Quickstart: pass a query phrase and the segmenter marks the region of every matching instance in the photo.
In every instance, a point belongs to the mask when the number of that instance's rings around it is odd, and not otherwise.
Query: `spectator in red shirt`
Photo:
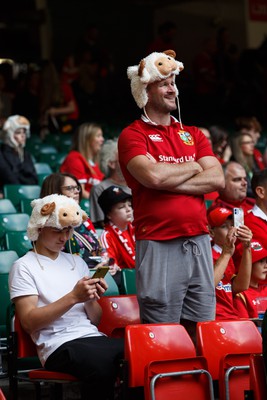
[[[216,319],[220,320],[231,319],[237,319],[238,316],[233,304],[233,295],[247,289],[249,286],[251,271],[251,259],[250,242],[252,238],[252,234],[249,228],[244,225],[238,228],[232,227],[232,211],[226,208],[217,206],[217,208],[209,208],[207,212],[210,234],[213,243],[212,250],[214,265],[214,278],[216,298]],[[237,235],[241,243],[242,249],[242,258],[239,259],[238,273],[235,275],[235,265],[231,256],[234,254]]]
[[[90,190],[92,186],[98,184],[104,178],[104,174],[100,169],[98,161],[99,153],[104,141],[103,132],[101,126],[95,123],[84,123],[77,128],[74,135],[73,140],[72,148],[68,155],[67,155],[60,168],[60,172],[69,173],[75,176],[81,184],[82,190],[82,198],[89,198],[90,194]]]
[[[247,178],[245,169],[238,163],[233,161],[229,161],[229,162],[222,165],[225,177],[225,188],[218,190],[219,195],[214,201],[213,206],[219,206],[224,207],[232,210],[233,207],[241,207],[244,211],[245,215],[255,204],[255,199],[247,197]]]
[[[262,280],[266,280],[267,274],[267,250],[257,241],[253,240],[251,244],[252,262],[252,267],[250,283],[248,289],[242,292],[236,294],[234,298],[234,305],[240,318],[259,318],[259,310],[263,311],[266,309],[267,301],[267,285],[261,284]],[[236,253],[238,253],[239,259],[241,258],[243,249],[239,246],[237,246]]]
[[[113,185],[104,190],[99,197],[98,202],[102,209],[105,216],[105,225],[103,233],[101,235],[100,240],[102,247],[106,249],[109,257],[114,259],[114,265],[111,271],[119,275],[116,271],[121,271],[122,268],[135,268],[135,241],[134,230],[132,225],[133,215],[133,211],[131,201],[131,195],[125,192],[119,187]]]
[[[245,215],[245,224],[252,230],[253,234],[253,239],[259,241],[267,250],[267,169],[255,172],[252,178],[252,189],[255,195],[256,203],[247,215]]]

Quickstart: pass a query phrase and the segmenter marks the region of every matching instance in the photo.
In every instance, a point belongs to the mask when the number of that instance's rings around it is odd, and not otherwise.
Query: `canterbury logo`
[[[163,141],[162,137],[158,134],[152,134],[154,135],[149,135],[149,137],[152,141],[157,142],[163,142]]]

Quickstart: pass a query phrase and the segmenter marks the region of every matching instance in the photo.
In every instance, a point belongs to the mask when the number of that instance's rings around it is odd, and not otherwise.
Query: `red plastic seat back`
[[[209,400],[214,398],[212,378],[207,371],[207,363],[205,357],[197,357],[190,358],[181,358],[173,360],[168,360],[154,361],[148,364],[145,369],[145,399],[150,400],[154,398],[158,400],[181,400],[186,399]]]
[[[104,296],[100,298],[99,303],[102,308],[102,317],[100,322],[98,326],[99,331],[100,331],[111,337],[124,337],[125,331],[125,326],[132,324],[139,324],[140,320],[139,307],[136,295],[120,295],[118,296]]]
[[[220,364],[219,381],[219,386],[220,400],[225,400],[230,398],[232,400],[244,400],[244,395],[245,391],[249,390],[249,363],[250,353],[242,353],[238,354],[228,354],[223,357]]]
[[[1,388],[0,389],[0,400],[6,400],[6,398]]]
[[[207,359],[209,372],[210,372],[214,380],[219,379],[219,371],[220,361],[226,354],[255,353],[260,353],[262,350],[262,338],[257,328],[253,322],[249,320],[233,320],[229,321],[217,321],[199,322],[197,325],[197,348],[198,354],[203,356]]]
[[[15,330],[17,333],[17,349],[18,355],[17,353],[18,358],[33,357],[37,356],[37,351],[36,346],[32,340],[29,334],[25,332],[25,331],[22,327],[18,317],[17,318],[15,314],[14,326]]]
[[[267,399],[267,376],[265,366],[264,359],[262,354],[251,354],[250,359],[250,369],[249,373],[250,377],[250,389],[253,393],[253,399],[256,400],[260,400]]]
[[[151,324],[129,325],[126,327],[125,334],[125,358],[128,364],[128,386],[133,387],[144,386],[144,371],[147,364],[152,361],[188,357],[195,357],[196,353],[194,345],[190,337],[184,327],[178,324],[165,324]]]

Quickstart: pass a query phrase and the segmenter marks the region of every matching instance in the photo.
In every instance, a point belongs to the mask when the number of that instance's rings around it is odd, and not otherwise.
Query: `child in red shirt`
[[[267,274],[267,250],[257,241],[252,241],[251,245],[252,259],[252,269],[250,283],[248,289],[240,293],[237,293],[234,299],[234,305],[240,318],[258,318],[260,309],[264,313],[267,303],[267,284],[261,284],[260,281],[266,280]],[[242,250],[238,244],[236,251],[240,259]],[[265,305],[264,303],[264,299],[265,297]]]
[[[238,228],[232,227],[232,211],[223,207],[211,207],[207,212],[210,234],[213,243],[212,252],[214,263],[214,276],[216,299],[216,320],[234,319],[238,319],[238,315],[233,304],[233,295],[248,288],[251,274],[251,258],[250,241],[252,238],[252,234],[248,227],[244,225]],[[232,257],[235,250],[235,243],[238,235],[243,251],[239,267],[238,274],[235,274],[235,266]]]
[[[104,230],[100,237],[101,244],[107,251],[109,258],[114,259],[114,266],[112,267],[115,271],[117,276],[119,275],[117,271],[121,271],[122,268],[135,268],[135,242],[134,229],[132,225],[133,215],[133,211],[131,203],[131,195],[127,194],[119,187],[113,185],[104,190],[99,197],[98,202],[102,209],[105,216],[105,223]]]

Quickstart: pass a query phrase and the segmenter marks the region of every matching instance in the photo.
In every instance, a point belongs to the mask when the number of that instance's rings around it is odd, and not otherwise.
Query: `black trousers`
[[[80,338],[65,343],[49,356],[45,364],[45,369],[69,373],[77,377],[83,382],[82,395],[82,399],[101,400],[113,399],[114,393],[114,385],[117,375],[118,377],[119,362],[124,356],[124,339],[111,338],[103,336]]]

